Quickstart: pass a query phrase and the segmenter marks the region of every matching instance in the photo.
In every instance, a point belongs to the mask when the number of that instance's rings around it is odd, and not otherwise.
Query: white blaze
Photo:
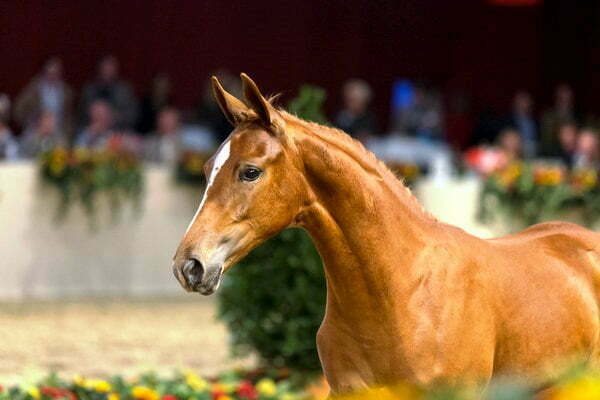
[[[208,194],[208,192],[223,165],[225,164],[228,159],[230,155],[230,141],[226,141],[228,142],[224,143],[217,155],[216,155],[212,169],[208,178],[208,181],[201,201],[199,206],[186,231],[186,234],[193,224],[202,209]]]

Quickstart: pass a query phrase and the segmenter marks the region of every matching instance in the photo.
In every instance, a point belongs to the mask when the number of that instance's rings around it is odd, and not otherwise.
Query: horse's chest
[[[343,392],[393,382],[411,379],[412,375],[396,335],[387,330],[376,327],[369,328],[355,327],[351,331],[340,329],[333,324],[324,322],[319,331],[317,339],[318,348],[324,372],[332,388],[337,392]]]

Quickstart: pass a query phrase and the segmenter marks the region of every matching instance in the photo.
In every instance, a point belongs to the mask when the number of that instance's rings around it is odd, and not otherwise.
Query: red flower
[[[162,400],[178,400],[178,399],[175,395],[169,394],[165,394],[164,396],[163,394]]]
[[[41,394],[48,397],[58,399],[63,399],[76,400],[75,394],[70,391],[66,389],[61,388],[44,386],[40,388]]]
[[[250,381],[245,381],[241,382],[236,392],[238,396],[244,399],[253,400],[257,400],[258,398],[258,393]]]
[[[0,386],[0,392],[1,394],[4,390],[4,388],[1,384]]]
[[[56,399],[63,399],[76,400],[76,397],[74,393],[66,389],[54,387],[45,386],[40,388],[40,393],[45,396]]]

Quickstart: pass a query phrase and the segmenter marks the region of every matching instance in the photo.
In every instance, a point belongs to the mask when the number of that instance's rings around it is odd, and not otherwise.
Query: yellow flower
[[[110,383],[104,380],[91,380],[89,381],[88,381],[86,386],[98,392],[107,393],[111,391],[112,387]]]
[[[54,159],[50,161],[49,168],[52,175],[57,176],[61,174],[64,170],[66,166],[66,164],[65,160],[61,159]]]
[[[141,386],[136,386],[132,389],[131,393],[134,398],[140,400],[159,400],[159,394],[155,391],[147,387]]]
[[[573,173],[572,182],[573,180],[573,185],[576,189],[583,190],[588,190],[596,186],[598,181],[598,177],[596,171],[589,169],[579,169]]]
[[[401,384],[387,387],[381,387],[371,388],[361,391],[355,393],[332,397],[334,400],[391,400],[404,399],[419,400],[423,398],[420,392],[410,385]]]
[[[189,160],[186,163],[186,167],[188,171],[194,174],[199,174],[202,172],[204,163],[202,158],[197,156],[191,156]]]
[[[569,383],[562,387],[552,396],[552,400],[565,400],[569,399],[586,400],[600,399],[600,379],[591,377],[583,377],[581,378]]]
[[[500,184],[504,187],[509,187],[521,176],[522,172],[522,165],[518,162],[514,162],[502,170],[497,173],[497,179]]]
[[[595,186],[597,182],[597,175],[595,171],[589,171],[589,173],[584,174],[583,179],[583,180],[584,187],[588,187],[587,188]]]
[[[226,395],[218,397],[218,400],[234,400],[229,396]]]
[[[229,383],[224,383],[218,382],[220,383],[214,383],[211,388],[213,392],[231,393],[235,390],[236,386],[236,385]]]
[[[80,375],[75,375],[73,378],[73,383],[78,386],[85,387],[86,385],[86,379]]]
[[[40,399],[41,397],[39,389],[36,387],[30,387],[27,391],[28,394],[35,399]]]
[[[563,182],[564,174],[564,170],[559,167],[538,167],[534,172],[534,179],[535,183],[544,186],[556,186]]]
[[[111,393],[107,396],[107,400],[120,400],[120,395],[117,393]]]
[[[90,158],[90,152],[88,149],[79,147],[74,150],[73,154],[76,161],[79,162],[84,161]]]
[[[186,376],[186,384],[196,391],[200,391],[200,392],[204,391],[208,388],[208,384],[205,380],[194,373],[192,372],[187,372],[185,378]]]
[[[277,390],[277,388],[275,383],[272,379],[266,378],[262,378],[256,385],[256,390],[262,395],[270,397],[275,395]]]

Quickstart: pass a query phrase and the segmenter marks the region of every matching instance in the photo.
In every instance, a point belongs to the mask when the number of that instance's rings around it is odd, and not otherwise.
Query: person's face
[[[571,88],[567,85],[561,85],[557,88],[556,95],[556,99],[557,105],[562,106],[568,106],[572,105],[573,99],[573,93]]]
[[[40,134],[44,136],[52,134],[56,128],[56,119],[53,113],[44,113],[40,119],[39,126],[38,130]]]
[[[579,152],[585,155],[592,156],[597,154],[598,150],[598,141],[597,137],[594,132],[587,130],[583,130],[580,135],[577,145],[578,152]]]
[[[62,63],[59,59],[55,59],[48,62],[45,68],[45,75],[46,79],[53,81],[57,81],[62,79]]]
[[[506,151],[510,153],[516,154],[521,151],[521,141],[520,137],[516,131],[511,130],[504,133],[501,138],[500,142],[500,146]]]
[[[166,110],[161,112],[159,116],[158,123],[158,129],[160,133],[164,135],[173,133],[178,130],[180,121],[178,112],[174,110]]]
[[[517,94],[514,101],[514,105],[517,112],[524,113],[529,113],[531,110],[532,104],[532,100],[530,95],[526,93],[521,93]]]
[[[571,125],[566,125],[560,128],[559,135],[559,139],[562,149],[568,151],[573,151],[576,145],[577,139],[577,131],[575,126]]]
[[[99,68],[100,78],[105,81],[111,81],[117,78],[118,72],[118,63],[116,59],[112,57],[106,57],[101,63]]]
[[[352,112],[358,113],[364,111],[367,105],[367,100],[363,92],[358,87],[351,86],[345,90],[344,95],[344,101],[347,108]]]
[[[113,117],[112,111],[109,105],[103,102],[96,102],[91,105],[90,111],[90,119],[92,124],[102,127],[104,129],[108,129],[112,125],[112,121]]]

